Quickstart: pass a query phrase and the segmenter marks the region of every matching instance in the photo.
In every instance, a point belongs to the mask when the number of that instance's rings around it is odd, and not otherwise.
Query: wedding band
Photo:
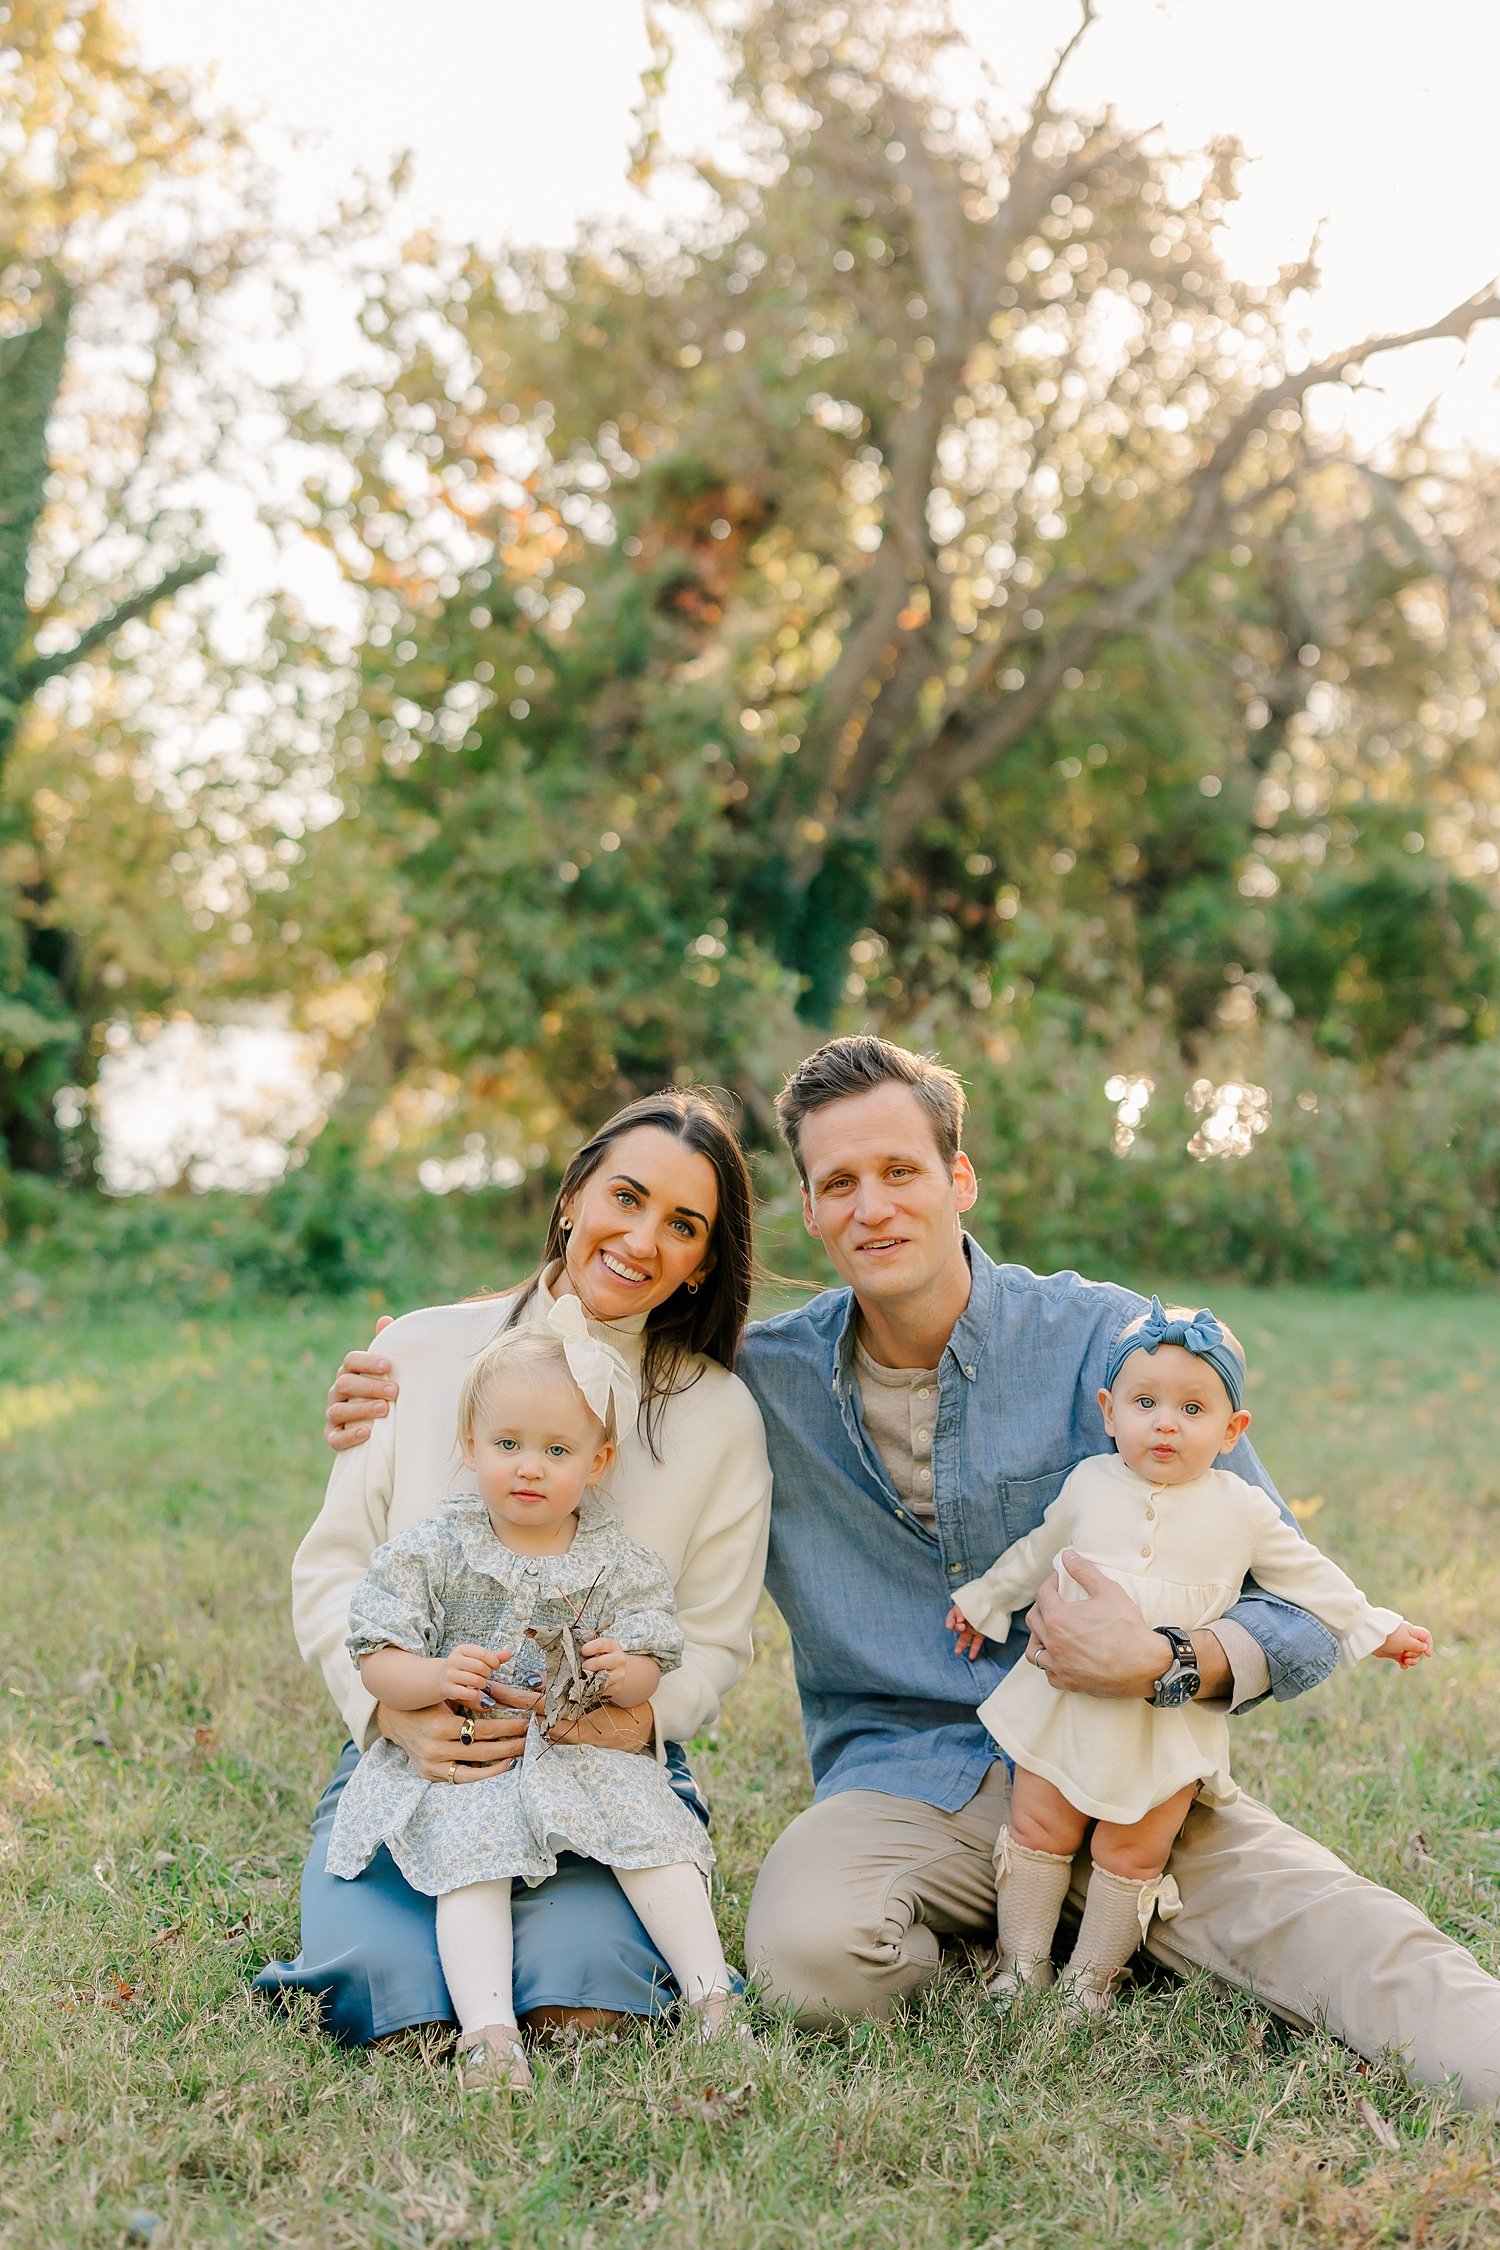
[[[456,1784],[457,1780],[458,1768],[457,1762],[455,1761],[449,1763],[448,1772],[448,1780],[450,1784]]]
[[[465,1746],[472,1746],[475,1739],[475,1722],[472,1715],[466,1715],[462,1721],[459,1731],[459,1740]]]

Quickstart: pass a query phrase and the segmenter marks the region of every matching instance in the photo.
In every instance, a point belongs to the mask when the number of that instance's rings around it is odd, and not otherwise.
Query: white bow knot
[[[622,1437],[635,1424],[641,1398],[636,1376],[616,1346],[605,1341],[589,1325],[581,1303],[575,1295],[556,1298],[549,1308],[546,1325],[561,1340],[571,1376],[599,1422],[607,1423],[609,1407],[613,1399],[616,1434]]]

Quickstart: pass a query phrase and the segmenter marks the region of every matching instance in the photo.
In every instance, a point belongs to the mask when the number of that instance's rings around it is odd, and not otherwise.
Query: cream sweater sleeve
[[[373,1718],[376,1706],[346,1648],[351,1596],[388,1532],[393,1483],[395,1414],[372,1423],[367,1442],[336,1455],[321,1510],[298,1549],[292,1566],[292,1606],[295,1637],[304,1662],[320,1671],[357,1747],[363,1751],[378,1737]]]
[[[712,1400],[705,1396],[692,1416],[691,1456],[703,1499],[675,1581],[677,1608],[685,1639],[682,1665],[663,1679],[652,1698],[658,1758],[668,1741],[685,1742],[717,1718],[721,1699],[747,1669],[753,1653],[752,1624],[764,1577],[770,1518],[771,1476],[761,1415],[746,1387],[733,1376],[715,1382]],[[694,1398],[690,1391],[678,1405],[678,1412]],[[675,1432],[664,1432],[664,1443],[672,1443]]]

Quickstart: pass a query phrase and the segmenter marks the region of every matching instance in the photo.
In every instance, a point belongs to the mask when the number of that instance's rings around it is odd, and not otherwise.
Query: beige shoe
[[[1124,1971],[1106,1975],[1090,1969],[1070,1969],[1064,1972],[1058,1986],[1059,1997],[1066,2013],[1076,2020],[1104,2016],[1114,2007],[1119,1988],[1124,1979]]]
[[[1001,1953],[999,1967],[986,1983],[987,1994],[1001,2015],[1005,2014],[1019,1995],[1026,1992],[1040,1992],[1049,1989],[1055,1981],[1056,1971],[1050,1957],[1045,1955],[1026,1961]]]
[[[489,2025],[459,2049],[457,2061],[461,2091],[465,2094],[498,2094],[516,2097],[529,2095],[534,2089],[533,2077],[518,2031],[515,2026]]]

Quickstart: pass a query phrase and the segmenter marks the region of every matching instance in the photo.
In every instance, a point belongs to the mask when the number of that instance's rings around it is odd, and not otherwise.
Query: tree
[[[1371,644],[1389,619],[1493,580],[1491,561],[1439,556],[1437,474],[1381,476],[1307,418],[1309,394],[1352,384],[1378,355],[1424,337],[1461,340],[1500,309],[1489,290],[1421,326],[1298,365],[1287,311],[1312,262],[1257,290],[1227,276],[1217,246],[1239,159],[1227,144],[1181,162],[1153,136],[1067,110],[1060,90],[1075,37],[1017,125],[981,84],[939,6],[818,0],[688,1],[657,13],[661,55],[688,14],[719,39],[743,125],[736,166],[698,159],[702,213],[663,240],[594,229],[566,256],[511,249],[497,262],[422,240],[372,288],[365,322],[387,363],[361,399],[307,410],[304,432],[340,455],[317,495],[327,538],[368,594],[375,629],[347,735],[362,815],[404,902],[386,998],[387,1067],[434,1114],[517,1101],[545,1134],[613,1089],[716,1068],[753,1096],[757,1057],[794,1034],[786,1010],[827,1025],[845,997],[881,994],[903,1014],[947,987],[979,1006],[1044,979],[1097,1023],[1126,999],[1173,1009],[1184,1039],[1216,1020],[1229,981],[1275,998],[1268,897],[1308,887],[1313,821],[1279,763],[1313,758],[1357,842],[1358,817],[1335,767],[1371,711],[1450,665],[1453,635],[1391,667]],[[1462,662],[1491,667],[1488,615],[1477,601]],[[648,115],[641,163],[664,161]],[[1308,605],[1332,619],[1314,646]]]
[[[178,597],[215,570],[194,489],[223,454],[238,409],[210,349],[216,310],[265,261],[264,185],[233,122],[209,108],[179,76],[142,69],[107,0],[8,0],[0,9],[0,99],[11,122],[0,178],[0,806],[0,1161],[50,1171],[63,1162],[52,1097],[69,1076],[86,1075],[90,1020],[90,963],[60,907],[54,840],[65,831],[75,852],[96,796],[141,809],[114,878],[125,895],[133,872],[146,899],[175,844],[169,810],[141,784],[149,720],[113,689],[140,671]],[[119,854],[118,820],[102,822]]]

